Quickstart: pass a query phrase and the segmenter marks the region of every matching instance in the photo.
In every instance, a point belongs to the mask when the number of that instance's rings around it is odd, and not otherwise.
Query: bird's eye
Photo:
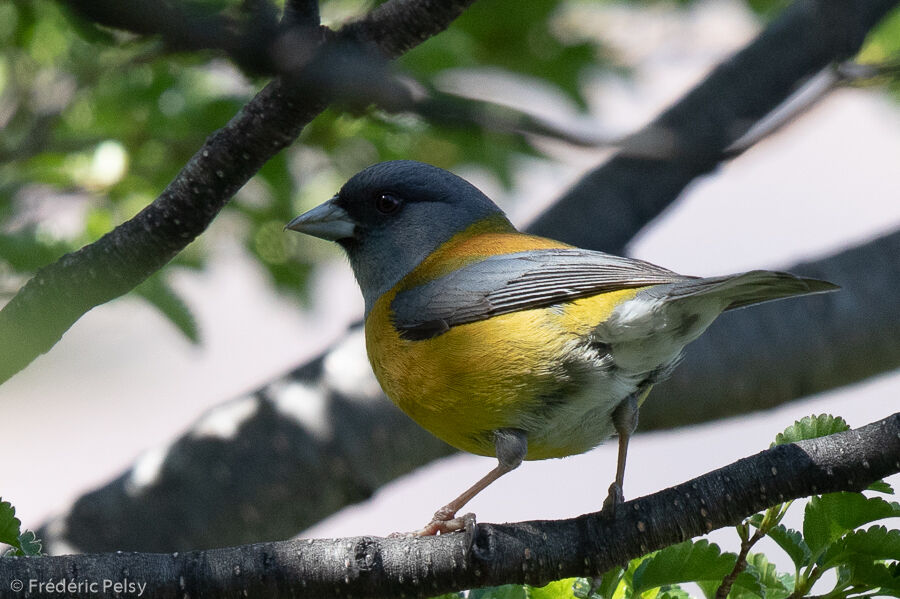
[[[383,214],[390,214],[396,212],[402,204],[401,200],[396,196],[389,194],[380,194],[376,200],[376,209]]]

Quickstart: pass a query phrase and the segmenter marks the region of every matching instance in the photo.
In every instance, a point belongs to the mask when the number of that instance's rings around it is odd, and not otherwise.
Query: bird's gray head
[[[475,187],[462,178],[440,168],[414,161],[391,161],[373,165],[353,176],[332,199],[291,221],[286,228],[338,242],[345,249],[365,300],[367,314],[377,298],[390,289],[442,244],[471,225],[490,217],[499,218],[501,227],[510,225],[498,207]]]

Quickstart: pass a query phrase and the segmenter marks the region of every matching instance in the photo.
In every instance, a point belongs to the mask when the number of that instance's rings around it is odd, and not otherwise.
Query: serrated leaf
[[[826,414],[809,416],[797,421],[776,436],[774,445],[778,445],[796,442],[796,441],[813,439],[848,430],[850,427],[843,418],[833,416]]]
[[[728,595],[728,599],[757,599],[761,598],[765,599],[765,588],[759,581],[754,572],[749,572],[745,570],[738,574],[732,585]],[[721,587],[722,580],[711,580],[709,581],[701,581],[697,583],[707,598],[712,598],[717,596],[718,589]]]
[[[6,544],[14,547],[18,547],[18,540],[21,533],[21,521],[15,515],[15,509],[10,502],[4,501],[0,497],[0,543]]]
[[[797,568],[802,568],[809,564],[811,559],[811,553],[810,549],[804,540],[800,532],[793,529],[788,528],[780,524],[773,527],[768,531],[767,535],[775,541],[789,556]],[[758,528],[762,518],[754,519],[756,517],[751,517],[750,522]]]
[[[877,596],[889,596],[896,597],[900,596],[900,568],[896,563],[888,565],[884,563],[873,562],[858,555],[858,559],[852,560],[843,566],[840,578],[847,581],[851,585],[860,585],[867,589],[879,589]]]
[[[18,543],[17,554],[21,556],[41,556],[42,544],[33,531],[27,530],[18,536]]]
[[[884,481],[876,481],[867,487],[867,490],[881,493],[889,495],[894,495],[894,490],[892,486]]]
[[[763,586],[765,599],[784,599],[790,595],[793,589],[793,585],[787,587],[783,575],[779,575],[774,564],[770,563],[768,559],[764,554],[758,553],[750,553],[747,557],[747,571],[753,573],[757,581]]]
[[[572,599],[574,595],[573,587],[578,578],[569,578],[552,582],[542,587],[526,587],[526,595],[527,599]]]
[[[866,530],[857,530],[849,533],[828,547],[819,560],[823,568],[835,567],[838,563],[847,561],[857,556],[861,556],[871,561],[879,560],[900,559],[900,530],[889,530],[883,526],[873,526]]]
[[[778,575],[773,564],[770,564],[764,555],[750,553],[747,558],[747,563],[744,570],[735,578],[728,595],[728,599],[757,599],[761,597],[765,599],[784,599],[790,595],[783,581]],[[715,597],[723,579],[703,581],[697,583],[707,598]]]
[[[469,592],[468,599],[527,599],[525,588],[521,585],[510,584],[494,587],[488,587],[480,589],[474,589]]]
[[[199,343],[199,331],[192,312],[188,306],[164,279],[164,273],[157,273],[135,288],[135,292],[156,308],[194,344]]]
[[[766,591],[764,586],[759,579],[758,574],[754,571],[749,566],[736,577],[728,596],[729,599],[757,599],[762,598],[767,599]]]
[[[803,528],[803,536],[813,555],[818,556],[832,543],[851,530],[873,521],[891,517],[900,517],[900,504],[888,502],[880,498],[868,498],[859,493],[842,492],[829,494],[812,498],[806,507]]]
[[[666,585],[672,585],[681,583],[716,580],[720,580],[732,570],[737,556],[731,553],[722,553],[718,546],[710,543],[704,539],[696,542],[688,541],[663,549],[641,563],[636,570],[633,577],[633,588],[635,592],[641,592]]]
[[[4,501],[0,497],[0,544],[10,545],[13,549],[8,554],[18,556],[36,556],[41,554],[41,544],[32,531],[21,531],[21,522],[15,515],[15,509],[10,502]]]

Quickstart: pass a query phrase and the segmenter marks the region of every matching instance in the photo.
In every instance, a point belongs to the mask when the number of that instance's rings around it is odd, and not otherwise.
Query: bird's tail
[[[773,271],[755,270],[736,275],[693,279],[676,283],[666,290],[667,299],[676,301],[692,297],[705,296],[713,296],[723,299],[727,302],[724,310],[730,310],[758,303],[795,296],[827,292],[837,290],[839,286],[823,280],[798,277],[789,273]]]

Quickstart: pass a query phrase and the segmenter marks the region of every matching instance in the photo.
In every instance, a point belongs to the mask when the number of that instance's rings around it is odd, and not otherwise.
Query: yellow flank
[[[447,254],[454,255],[456,267],[488,255],[554,247],[570,247],[555,241],[514,233],[487,233],[466,231],[451,240],[407,276],[397,288],[379,298],[365,321],[367,351],[377,377],[386,394],[405,412],[427,430],[457,448],[481,455],[495,455],[491,431],[500,428],[539,429],[543,398],[559,392],[561,370],[566,359],[581,344],[581,339],[609,316],[616,305],[634,296],[640,289],[628,289],[580,299],[551,307],[514,312],[455,327],[432,339],[413,341],[400,338],[391,321],[390,305],[397,292],[440,276],[447,270],[434,271],[430,264],[447,264]],[[544,448],[530,442],[527,459],[559,457],[585,451],[583,446]]]

